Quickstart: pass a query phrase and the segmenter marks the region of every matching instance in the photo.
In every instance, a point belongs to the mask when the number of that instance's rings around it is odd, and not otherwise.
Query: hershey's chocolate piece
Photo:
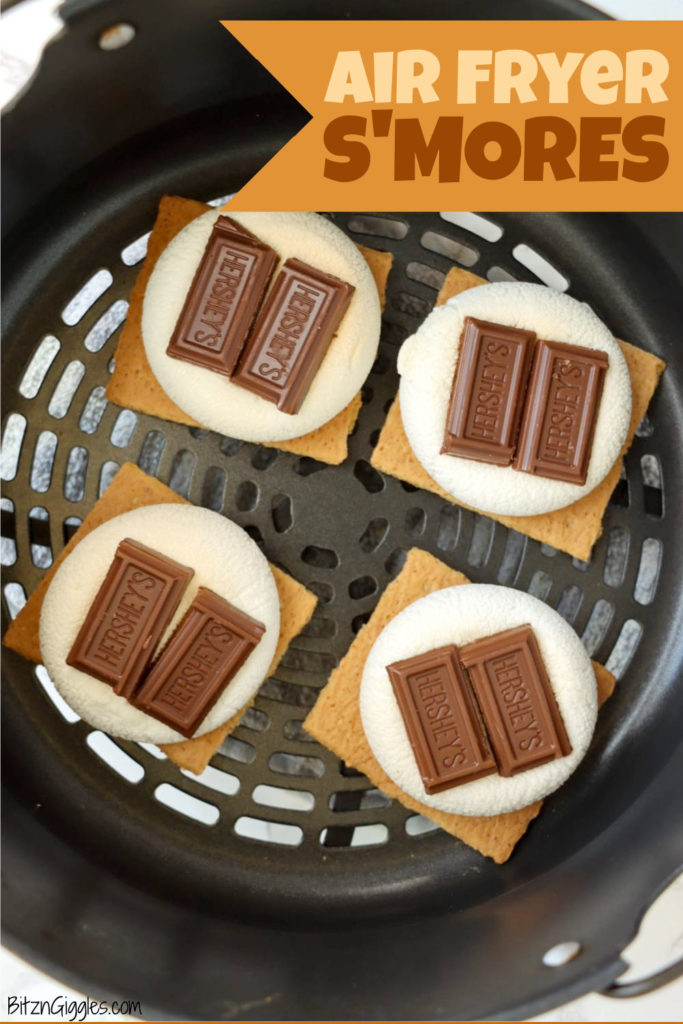
[[[233,382],[276,404],[282,412],[293,414],[298,411],[355,291],[354,287],[297,259],[287,259],[266,299],[233,377]]]
[[[467,678],[460,664],[455,645],[449,645],[388,665],[387,669],[414,753],[426,793],[434,794],[496,772],[496,768]]]
[[[460,648],[460,661],[468,672],[501,775],[509,776],[567,755],[572,750],[535,636],[530,625],[523,625],[475,641]]]
[[[585,484],[608,359],[607,354],[601,351],[542,339],[537,345],[520,428],[514,468],[537,475],[580,485]]]
[[[118,546],[114,559],[100,588],[97,593],[66,660],[68,664],[113,686],[114,693],[130,698],[151,661],[159,641],[175,612],[194,571],[131,539],[124,539]]]
[[[466,317],[447,416],[442,453],[503,465],[509,465],[514,452],[535,339],[535,332]]]
[[[193,280],[167,349],[169,356],[228,375],[233,371],[278,260],[277,253],[227,216],[220,216],[216,222]]]
[[[259,642],[265,630],[263,625],[207,588],[200,587],[191,605],[132,701],[134,705],[188,737],[192,736],[230,681]]]

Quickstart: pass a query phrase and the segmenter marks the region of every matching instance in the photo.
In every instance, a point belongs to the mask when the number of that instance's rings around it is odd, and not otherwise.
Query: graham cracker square
[[[359,706],[359,694],[363,668],[371,647],[385,626],[403,609],[418,599],[437,590],[470,582],[463,574],[450,568],[425,551],[414,547],[409,553],[401,573],[388,585],[367,624],[360,630],[347,653],[334,671],[304,723],[306,731],[351,766],[365,775],[382,792],[437,823],[440,827],[499,864],[506,861],[534,818],[540,813],[542,800],[518,811],[492,816],[475,817],[450,814],[430,808],[406,794],[388,777],[374,757],[363,730]],[[612,694],[616,681],[614,676],[602,666],[594,662],[600,706]]]
[[[107,387],[107,398],[115,404],[170,421],[196,427],[203,426],[182,410],[168,397],[155,377],[147,359],[141,333],[142,304],[148,280],[161,253],[175,235],[192,220],[211,209],[207,204],[174,196],[164,196],[161,200],[157,217],[149,239],[147,253],[131,294],[127,317],[119,338],[115,354],[115,367]],[[361,407],[361,395],[356,395],[345,409],[332,419],[313,432],[288,441],[272,442],[264,445],[336,465],[344,461],[348,452],[348,437],[354,426]],[[385,302],[387,281],[393,260],[392,254],[358,246],[369,266],[376,283],[382,308]]]
[[[591,492],[571,505],[553,512],[531,516],[506,516],[481,513],[519,532],[583,560],[588,560],[593,546],[602,532],[602,523],[609,499],[620,477],[624,455],[631,445],[636,430],[644,415],[666,365],[661,359],[626,342],[619,342],[630,372],[633,404],[628,435],[620,457],[603,481]],[[391,406],[370,461],[375,468],[415,486],[437,494],[452,504],[460,504],[434,481],[414,455],[402,423],[398,396]],[[446,277],[437,299],[437,306],[463,291],[489,282],[473,273],[454,267]]]
[[[80,541],[99,525],[127,511],[152,504],[173,503],[191,504],[161,482],[145,473],[132,463],[125,463],[102,496],[98,500],[7,630],[3,639],[5,645],[31,661],[38,663],[42,662],[39,644],[39,623],[43,600],[53,576],[63,561]],[[292,640],[310,620],[318,599],[302,585],[282,570],[270,564],[280,599],[280,635],[269,674],[273,671]],[[227,735],[238,725],[249,705],[245,705],[238,713],[222,725],[199,737],[161,746],[165,754],[176,764],[197,774],[202,772]]]

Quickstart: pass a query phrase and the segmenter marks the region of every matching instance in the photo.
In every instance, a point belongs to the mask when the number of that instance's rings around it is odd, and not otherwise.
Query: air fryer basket
[[[180,772],[148,748],[103,737],[62,706],[43,671],[4,651],[5,938],[13,947],[57,976],[101,997],[142,1000],[144,1016],[219,1019],[440,1019],[519,1018],[609,982],[625,967],[618,954],[680,857],[681,700],[674,690],[681,670],[683,625],[680,516],[683,365],[680,350],[680,266],[673,265],[675,218],[631,218],[624,215],[490,214],[473,229],[435,214],[336,214],[333,220],[356,241],[394,253],[379,356],[363,392],[363,407],[345,465],[335,467],[107,406],[103,394],[118,334],[159,196],[168,192],[210,200],[237,189],[300,124],[303,115],[216,25],[216,18],[246,13],[207,2],[192,4],[68,4],[69,30],[49,50],[34,86],[7,118],[5,304],[2,553],[5,566],[3,616],[14,614],[124,460],[136,462],[187,498],[228,515],[249,530],[270,557],[319,594],[317,612],[202,779]],[[619,675],[618,689],[603,711],[589,756],[568,784],[550,799],[507,865],[497,866],[384,796],[304,734],[301,721],[412,545],[425,548],[477,581],[499,582],[538,594],[572,622],[592,654]],[[492,279],[538,279],[527,266],[529,250],[541,255],[540,278],[590,303],[618,335],[665,357],[670,367],[631,448],[590,563],[582,563],[371,469],[369,455],[397,386],[396,348],[430,310],[444,275],[455,262]],[[135,41],[120,51],[104,54],[95,45],[100,31],[121,20],[137,26]],[[580,941],[583,952],[561,969],[542,966],[543,952],[564,939]],[[526,5],[529,14],[584,12],[568,2]],[[97,86],[78,95],[76,68],[83,66]],[[122,111],[120,93],[145,97]],[[293,16],[312,15],[303,2]]]

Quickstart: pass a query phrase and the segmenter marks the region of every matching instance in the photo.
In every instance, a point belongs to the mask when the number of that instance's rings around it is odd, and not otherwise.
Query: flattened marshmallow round
[[[189,606],[199,586],[207,587],[266,626],[264,635],[194,734],[204,734],[227,721],[250,701],[266,677],[279,636],[280,608],[276,585],[267,560],[253,540],[238,525],[209,510],[177,504],[163,504],[139,508],[111,519],[90,533],[72,551],[56,573],[45,596],[40,621],[40,646],[45,666],[61,695],[84,720],[109,734],[140,742],[167,743],[186,739],[180,733],[131,705],[124,697],[116,695],[109,685],[65,663],[67,656],[111,564],[120,541],[129,537],[194,570],[194,574],[161,641],[160,650]]]
[[[556,790],[573,772],[585,754],[593,734],[597,713],[597,688],[593,666],[577,635],[558,613],[530,595],[495,585],[464,584],[434,592],[408,606],[385,627],[373,646],[365,664],[360,691],[360,708],[364,732],[380,765],[401,790],[428,807],[455,814],[488,816],[520,809]],[[461,645],[525,623],[532,626],[572,748],[571,754],[507,778],[495,774],[434,794],[426,794],[386,666],[451,643]]]
[[[356,287],[351,301],[298,413],[292,415],[281,412],[275,404],[233,383],[227,376],[168,356],[165,352],[218,213],[216,209],[198,217],[179,232],[160,255],[148,282],[143,303],[142,332],[146,354],[153,372],[165,392],[184,411],[206,427],[229,436],[257,442],[296,438],[317,429],[344,409],[360,390],[376,357],[379,340],[381,314],[376,285],[368,265],[353,242],[331,222],[314,213],[229,213],[233,217],[275,250],[283,261],[295,257]]]
[[[615,464],[626,438],[631,417],[631,388],[629,371],[618,343],[588,305],[541,285],[519,282],[506,282],[473,287],[433,310],[415,334],[404,342],[398,357],[401,417],[413,452],[432,478],[458,501],[485,512],[500,515],[537,515],[567,506],[595,489]],[[509,466],[499,466],[441,453],[452,383],[466,316],[537,332],[537,337],[605,351],[609,358],[585,485],[579,485],[520,472]]]

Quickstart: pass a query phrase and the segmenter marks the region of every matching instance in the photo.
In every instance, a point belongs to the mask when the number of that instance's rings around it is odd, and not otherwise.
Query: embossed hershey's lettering
[[[466,766],[468,754],[466,738],[462,737],[461,728],[448,701],[447,684],[442,666],[434,670],[414,676],[411,681],[418,700],[422,718],[433,741],[433,747],[441,770]]]
[[[477,369],[477,379],[467,425],[468,435],[473,438],[499,442],[502,431],[501,407],[505,394],[509,389],[510,376],[512,369],[511,346],[486,340],[482,347]]]
[[[157,645],[177,608],[186,586],[193,575],[192,570],[133,540],[125,539],[119,544],[114,559],[100,588],[97,593],[67,658],[67,663],[113,686],[116,693],[128,697],[133,693],[152,659]]]
[[[236,634],[220,624],[212,622],[198,637],[187,653],[185,660],[178,665],[167,688],[158,697],[159,704],[166,704],[172,707],[184,709],[194,701],[202,688],[229,651],[238,641]]]
[[[233,371],[277,263],[277,255],[274,250],[243,229],[228,217],[222,216],[217,219],[191,285],[167,349],[169,356],[227,375]]]
[[[283,265],[262,307],[233,377],[233,382],[276,404],[282,412],[293,414],[298,411],[325,356],[355,290],[352,285],[296,259],[289,259]]]
[[[100,628],[95,634],[92,653],[94,657],[113,666],[118,668],[130,645],[130,638],[134,636],[144,615],[162,585],[162,581],[136,569],[129,564],[124,571],[111,611],[107,610]]]
[[[216,350],[220,348],[223,342],[224,328],[243,292],[246,275],[253,266],[253,258],[244,253],[237,252],[224,245],[220,245],[221,260],[217,267],[215,277],[210,278],[206,291],[203,295],[197,318],[191,326],[186,342]]]
[[[525,684],[524,668],[520,652],[513,650],[499,658],[493,658],[487,663],[487,667],[500,699],[500,704],[510,735],[514,737],[520,751],[532,750],[542,745],[542,729],[537,719],[534,703]]]
[[[264,626],[207,588],[200,587],[185,615],[132,700],[137,707],[175,729],[184,736],[191,737],[260,640],[265,630]]]
[[[268,339],[262,362],[258,363],[254,372],[277,387],[284,387],[304,343],[308,332],[325,298],[325,293],[320,289],[307,284],[300,280],[294,280],[291,285],[282,304],[282,310],[278,317],[273,333]]]
[[[460,648],[460,659],[469,676],[476,697],[501,775],[510,776],[571,753],[571,747],[534,633],[529,625],[522,625],[475,641]]]
[[[456,647],[450,645],[386,666],[396,696],[426,792],[435,793],[492,773],[496,769],[467,679],[458,660]]]
[[[551,382],[547,404],[547,424],[541,435],[541,445],[539,449],[539,458],[571,466],[577,445],[580,428],[580,416],[583,396],[587,389],[588,366],[565,358],[554,359],[551,375]]]
[[[539,341],[529,383],[526,405],[522,417],[514,466],[520,471],[582,485],[586,480],[605,376],[609,364],[607,355],[602,351],[550,341]]]
[[[510,464],[514,451],[535,337],[535,333],[466,317],[446,422],[442,453],[504,465]]]

